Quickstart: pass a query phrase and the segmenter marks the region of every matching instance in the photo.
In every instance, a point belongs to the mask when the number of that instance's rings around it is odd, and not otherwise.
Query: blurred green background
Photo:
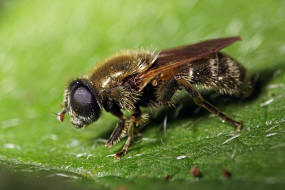
[[[184,189],[190,188],[201,189],[207,188],[216,189],[281,189],[285,187],[285,72],[285,0],[236,0],[232,1],[220,0],[135,1],[131,0],[96,1],[92,0],[1,0],[0,5],[0,163],[5,169],[0,176],[11,176],[5,174],[11,172],[22,173],[6,180],[0,179],[1,183],[7,186],[23,176],[32,175],[31,179],[23,180],[19,183],[33,184],[35,178],[45,189],[50,188],[46,184],[51,177],[66,181],[74,188],[78,185],[82,188],[129,189],[173,189],[177,188]],[[100,60],[122,49],[135,49],[142,48],[158,50],[208,39],[228,36],[240,35],[244,40],[224,50],[245,65],[250,74],[256,74],[260,76],[254,96],[246,100],[236,100],[211,93],[206,96],[209,100],[230,116],[244,122],[244,129],[239,133],[235,132],[232,127],[198,108],[187,97],[177,102],[177,109],[157,110],[148,110],[154,118],[142,129],[142,136],[138,136],[126,156],[120,162],[109,155],[121,150],[124,140],[109,149],[105,148],[104,143],[116,123],[116,118],[106,113],[90,127],[80,130],[75,129],[67,119],[64,123],[57,122],[55,114],[59,111],[64,89],[69,80],[85,74]],[[198,166],[204,175],[200,180],[195,179],[188,173],[192,166]],[[233,174],[231,180],[225,180],[220,173],[225,168]],[[166,135],[162,128],[164,116],[168,117]],[[169,181],[163,178],[166,173],[170,176]],[[176,158],[183,155],[183,159]]]

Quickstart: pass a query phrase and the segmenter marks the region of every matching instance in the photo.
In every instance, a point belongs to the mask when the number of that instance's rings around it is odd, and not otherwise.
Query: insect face
[[[99,104],[98,98],[95,91],[91,85],[87,80],[83,79],[79,79],[72,82],[70,84],[65,93],[65,100],[64,102],[65,106],[64,110],[70,115],[71,121],[77,128],[80,128],[86,126],[91,123],[95,121],[99,118],[101,111],[100,102]]]

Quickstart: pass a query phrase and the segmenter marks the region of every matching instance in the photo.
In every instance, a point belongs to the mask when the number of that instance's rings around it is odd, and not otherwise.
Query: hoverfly
[[[218,110],[215,106],[206,101],[196,89],[197,85],[212,88],[223,94],[238,94],[241,88],[245,83],[246,69],[229,56],[219,51],[242,38],[238,37],[229,37],[205,41],[198,43],[165,50],[159,52],[139,51],[125,51],[110,57],[95,66],[88,76],[76,79],[70,83],[65,91],[62,111],[58,113],[58,120],[63,121],[66,112],[70,116],[72,124],[79,128],[87,126],[98,119],[103,109],[120,118],[106,145],[108,148],[119,141],[123,135],[127,133],[128,137],[121,151],[114,156],[119,159],[125,155],[131,143],[133,136],[134,127],[146,121],[148,117],[140,111],[140,106],[149,106],[166,105],[171,104],[172,97],[177,90],[186,89],[195,103],[234,126],[240,131],[242,123],[234,120]],[[122,110],[132,111],[132,115],[127,119],[123,114]]]

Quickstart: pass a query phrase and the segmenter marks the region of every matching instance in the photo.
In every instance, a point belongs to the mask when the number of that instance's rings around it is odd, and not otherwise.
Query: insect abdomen
[[[215,88],[220,92],[226,94],[232,94],[237,93],[244,82],[245,78],[246,71],[239,63],[229,56],[225,54],[221,53],[216,53],[206,58],[193,62],[192,62],[187,65],[187,70],[184,66],[183,74],[186,78],[191,84],[201,85],[205,87]]]

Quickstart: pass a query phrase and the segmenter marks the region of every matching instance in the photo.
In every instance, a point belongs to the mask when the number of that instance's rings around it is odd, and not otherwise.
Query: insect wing
[[[202,58],[219,51],[237,41],[242,39],[239,37],[230,37],[226,38],[222,38],[205,41],[198,43],[193,44],[179,47],[170,49],[164,50],[160,52],[157,59],[151,67],[145,72],[138,74],[135,78],[135,82],[138,89],[142,90],[153,78],[159,74],[166,73],[175,74],[175,69],[180,66]]]

